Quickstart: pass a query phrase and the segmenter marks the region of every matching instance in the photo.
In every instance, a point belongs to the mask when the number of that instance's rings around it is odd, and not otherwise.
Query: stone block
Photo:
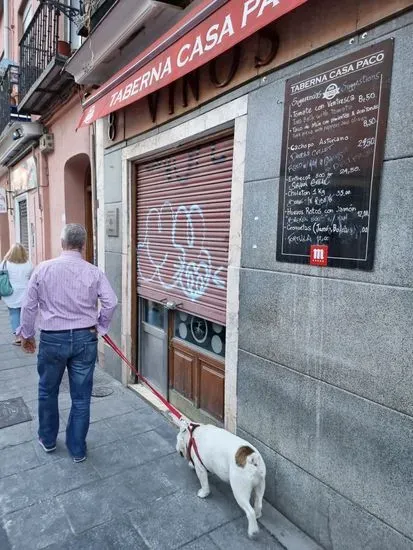
[[[103,369],[116,380],[121,381],[122,379],[122,361],[116,353],[106,344],[104,350],[104,356]]]
[[[269,447],[329,487],[400,532],[413,539],[413,479],[411,475],[411,457],[413,453],[413,419],[334,387],[257,357],[241,352],[239,366],[238,389],[238,416],[239,428],[252,434]]]
[[[259,449],[267,465],[267,481],[266,498],[285,516],[323,546],[327,550],[353,550],[357,549],[370,550],[413,550],[413,541],[407,538],[335,491],[284,457],[278,454],[243,430],[239,430],[239,435],[247,439]]]
[[[279,176],[281,152],[282,128],[284,97],[284,87],[283,82],[276,82],[248,94],[248,113],[247,136],[245,164],[245,181],[275,178]]]
[[[105,203],[114,203],[122,201],[122,150],[119,149],[104,155],[104,183]]]
[[[368,284],[356,284],[352,282],[262,271],[242,270],[240,288],[240,320],[239,344],[242,349],[322,380],[407,414],[413,414],[413,379],[407,374],[413,353],[413,316],[413,292],[409,289]]]
[[[122,255],[118,253],[110,252],[105,252],[105,273],[118,299],[121,303],[122,295]],[[121,305],[120,302],[117,309],[121,309]]]

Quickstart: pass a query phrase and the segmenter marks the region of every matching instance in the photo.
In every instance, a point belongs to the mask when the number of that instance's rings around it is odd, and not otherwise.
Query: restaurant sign
[[[100,118],[139,100],[191,72],[227,51],[240,42],[307,1],[305,0],[229,0],[205,18],[188,32],[182,35],[182,28],[191,23],[190,19],[194,17],[191,13],[127,67],[112,78],[85,102],[85,110],[79,123],[79,127],[87,125]],[[211,2],[204,2],[196,12],[198,16],[203,7],[207,9]],[[161,46],[166,43],[172,43],[167,48]],[[159,54],[154,57],[153,52],[157,50]],[[172,39],[175,34],[177,39]]]

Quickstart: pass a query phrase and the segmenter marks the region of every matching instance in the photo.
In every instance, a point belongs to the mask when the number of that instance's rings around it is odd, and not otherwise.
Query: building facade
[[[34,264],[59,254],[61,228],[65,223],[76,222],[85,224],[90,234],[86,255],[88,260],[93,261],[93,226],[92,173],[90,154],[93,129],[82,129],[76,132],[76,122],[81,113],[79,95],[82,91],[71,75],[64,70],[65,62],[80,46],[82,39],[76,32],[77,27],[70,11],[64,12],[53,4],[34,1],[9,0],[2,5],[0,49],[3,53],[1,63],[2,70],[1,85],[0,187],[5,198],[5,206],[0,217],[0,250],[2,258],[11,243],[21,242],[25,245]],[[74,0],[65,4],[76,11],[81,4]]]
[[[413,349],[411,232],[413,228],[411,180],[413,112],[408,92],[411,78],[406,70],[413,53],[413,14],[411,2],[345,2],[305,2],[190,73],[170,83],[119,109],[128,94],[106,84],[113,111],[96,121],[99,262],[109,276],[121,301],[111,334],[154,385],[191,418],[216,422],[246,437],[262,451],[268,470],[266,499],[325,548],[409,549],[413,547],[411,457],[412,406],[409,370]],[[128,371],[106,346],[100,348],[103,367],[125,383],[133,382]],[[96,96],[96,112],[100,112],[102,95]]]
[[[412,76],[408,70],[413,56],[413,3],[409,1],[225,1],[169,2],[143,1],[138,11],[133,1],[107,3],[95,28],[64,67],[78,85],[88,88],[82,117],[78,102],[57,120],[80,125],[77,136],[91,131],[96,185],[96,256],[116,291],[120,302],[110,334],[153,385],[191,419],[217,423],[249,439],[262,453],[267,465],[267,500],[326,549],[413,549],[413,485],[411,471],[413,416],[411,361],[413,354],[413,256],[411,252],[412,215],[413,111],[409,92]],[[126,385],[136,382],[109,347],[100,342],[100,365]],[[66,195],[56,192],[59,217],[68,221]],[[70,158],[83,152],[65,142]]]

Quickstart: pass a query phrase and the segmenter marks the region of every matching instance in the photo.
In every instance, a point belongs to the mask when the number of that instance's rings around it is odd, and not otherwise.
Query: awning
[[[307,1],[308,0],[205,0],[149,48],[102,86],[98,91],[85,101],[83,114],[77,127],[85,126],[148,95],[193,71],[231,48],[259,30]]]

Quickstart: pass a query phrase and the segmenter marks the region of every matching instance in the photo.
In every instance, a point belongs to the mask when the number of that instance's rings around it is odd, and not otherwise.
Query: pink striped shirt
[[[16,332],[24,338],[34,337],[36,318],[39,313],[39,330],[68,330],[96,326],[99,334],[103,335],[107,333],[112,318],[117,305],[117,298],[106,277],[100,269],[84,260],[78,251],[63,251],[60,257],[41,263],[34,271],[31,277],[22,306],[21,315],[21,325]],[[100,313],[98,309],[98,299],[101,306]]]

